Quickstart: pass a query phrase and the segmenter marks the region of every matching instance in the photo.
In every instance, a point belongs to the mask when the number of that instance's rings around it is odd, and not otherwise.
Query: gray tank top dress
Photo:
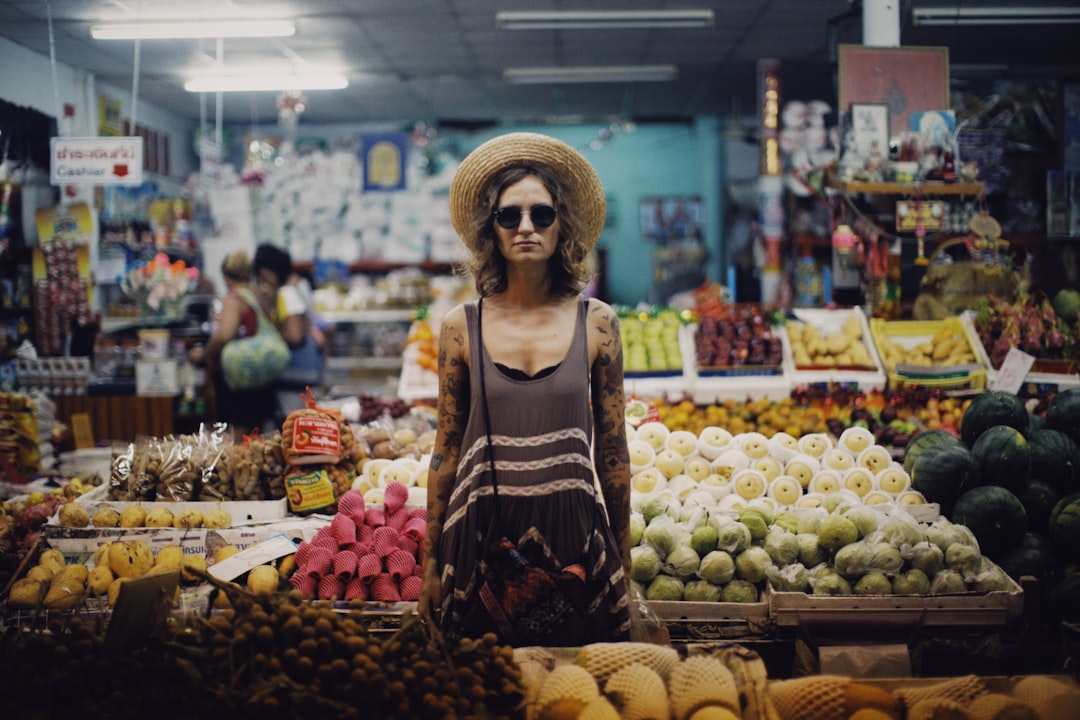
[[[552,372],[529,379],[513,377],[499,369],[480,345],[475,302],[465,306],[470,343],[470,408],[455,485],[449,501],[440,546],[442,590],[440,625],[448,637],[465,635],[462,623],[477,603],[478,574],[481,546],[491,527],[493,499],[483,407],[480,390],[480,371],[484,372],[497,476],[499,530],[532,560],[553,571],[581,562],[586,571],[587,637],[562,639],[561,646],[630,639],[630,620],[626,580],[619,551],[597,491],[591,449],[593,426],[591,409],[586,325],[588,301],[584,296],[579,302],[574,336],[565,358]]]

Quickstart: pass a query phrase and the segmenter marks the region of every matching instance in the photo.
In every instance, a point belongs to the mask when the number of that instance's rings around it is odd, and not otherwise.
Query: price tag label
[[[85,412],[73,413],[71,417],[71,423],[75,448],[80,449],[94,448],[94,438],[89,414]]]
[[[1024,380],[1034,363],[1035,357],[1015,348],[1011,348],[1007,354],[995,379],[990,388],[990,390],[1017,393],[1023,384]]]

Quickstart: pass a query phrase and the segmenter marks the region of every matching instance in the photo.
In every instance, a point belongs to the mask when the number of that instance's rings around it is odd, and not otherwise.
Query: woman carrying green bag
[[[206,346],[203,359],[214,386],[217,421],[229,423],[235,440],[255,429],[270,431],[274,416],[276,395],[266,390],[289,361],[288,348],[270,319],[264,306],[263,297],[268,298],[271,309],[279,288],[287,276],[292,263],[281,275],[283,266],[277,253],[263,253],[261,246],[256,255],[255,270],[257,280],[256,289],[252,288],[253,265],[247,251],[239,251],[226,257],[221,266],[226,288],[220,312],[215,321],[213,334]]]

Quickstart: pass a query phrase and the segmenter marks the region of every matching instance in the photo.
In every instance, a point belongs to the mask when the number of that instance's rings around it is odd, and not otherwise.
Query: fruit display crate
[[[291,518],[280,521],[216,529],[200,528],[182,529],[170,527],[152,528],[72,528],[48,523],[42,527],[42,537],[47,546],[59,550],[69,562],[82,562],[93,555],[100,545],[108,542],[140,540],[149,545],[155,554],[162,547],[168,545],[180,545],[186,553],[212,556],[217,549],[225,545],[234,545],[242,550],[278,535],[283,535],[296,543],[312,540],[320,528],[329,524],[329,518],[314,515],[302,518]]]
[[[806,622],[830,622],[875,623],[899,625],[950,626],[998,626],[1007,625],[1019,619],[1023,612],[1023,589],[1010,577],[1008,590],[919,596],[913,595],[890,595],[882,596],[860,595],[816,595],[797,592],[780,592],[770,587],[767,594],[770,616],[777,626],[793,627]]]
[[[790,397],[792,386],[791,380],[782,374],[773,376],[759,375],[750,375],[739,377],[693,377],[689,379],[688,395],[696,404],[705,405],[719,403],[725,400],[745,401],[749,399],[763,399],[778,401]]]
[[[1032,396],[1040,396],[1070,388],[1080,387],[1080,360],[1045,360],[1037,358],[1031,369],[1024,378],[1020,393]],[[958,317],[972,343],[976,357],[987,370],[987,387],[993,387],[998,378],[999,371],[993,367],[986,349],[980,339],[975,324],[975,311],[967,310]]]
[[[819,330],[823,336],[833,332],[840,332],[851,317],[856,318],[863,330],[860,340],[864,342],[874,366],[804,366],[796,365],[787,328],[782,325],[774,326],[773,330],[780,338],[783,348],[783,372],[794,388],[822,384],[855,386],[861,392],[885,389],[887,381],[883,366],[872,337],[868,319],[860,307],[848,309],[795,308],[790,311],[793,318]]]
[[[272,522],[284,519],[289,515],[288,501],[285,497],[274,500],[244,501],[192,501],[176,502],[156,500],[152,501],[115,501],[108,498],[109,487],[106,482],[75,499],[78,504],[85,506],[91,517],[99,506],[108,506],[120,512],[129,507],[140,506],[147,510],[158,507],[163,507],[171,511],[174,515],[183,510],[197,510],[204,515],[212,510],[223,510],[230,515],[234,526]],[[57,515],[49,519],[49,524],[57,524]]]
[[[759,602],[749,603],[677,601],[648,601],[647,606],[667,630],[672,642],[686,643],[690,642],[736,640],[746,638],[764,638],[772,635],[773,624],[769,615],[769,604],[763,595]]]
[[[938,321],[913,321],[909,320],[889,321],[872,317],[869,322],[875,350],[886,373],[888,387],[895,388],[915,386],[948,389],[984,389],[987,385],[986,366],[977,358],[978,339],[969,334],[957,316]],[[883,341],[888,340],[898,343],[908,349],[929,341],[942,329],[950,329],[953,333],[963,335],[976,362],[962,365],[938,366],[920,368],[903,364],[890,370],[887,366],[882,346]]]

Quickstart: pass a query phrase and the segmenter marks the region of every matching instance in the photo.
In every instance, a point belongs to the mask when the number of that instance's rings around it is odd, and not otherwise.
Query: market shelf
[[[916,195],[920,193],[924,196],[944,196],[948,195],[963,196],[982,196],[985,191],[985,183],[960,183],[926,182],[916,183],[837,181],[830,182],[830,187],[846,194]]]

